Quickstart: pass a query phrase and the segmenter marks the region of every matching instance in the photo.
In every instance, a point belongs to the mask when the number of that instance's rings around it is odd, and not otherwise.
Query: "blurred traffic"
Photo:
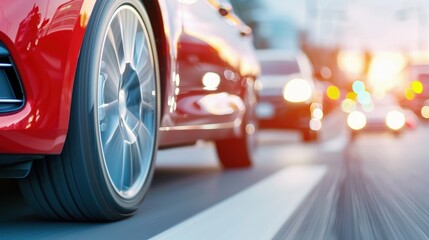
[[[184,239],[429,239],[428,166],[426,145],[429,133],[429,2],[424,0],[158,0],[86,0],[16,1],[0,0],[0,193],[0,238],[13,239],[79,238]],[[113,222],[109,224],[69,224],[68,221],[89,222]],[[40,219],[63,222],[60,226]]]
[[[234,0],[242,17],[255,31],[254,43],[259,52],[266,53],[260,57],[262,68],[260,100],[258,107],[261,128],[278,127],[279,123],[294,126],[302,131],[302,119],[289,117],[302,113],[293,100],[309,101],[308,92],[312,92],[311,96],[317,96],[316,116],[329,114],[332,110],[340,110],[348,115],[347,122],[353,134],[371,129],[383,130],[377,127],[373,128],[375,115],[383,115],[383,125],[385,131],[401,132],[407,128],[415,128],[420,119],[429,119],[429,42],[424,34],[429,32],[426,22],[427,4],[422,1],[397,1],[386,3],[379,1],[370,2],[366,1],[319,1],[283,2],[254,0],[250,1]],[[306,76],[301,78],[310,83],[308,86],[290,76],[276,81],[270,80],[268,85],[266,78],[276,71],[285,75],[289,68],[284,65],[275,69],[273,63],[268,69],[266,61],[277,59],[282,55],[284,59],[290,58],[291,52],[307,58],[311,67],[295,72],[306,72]],[[277,83],[277,89],[282,89],[284,97],[284,109],[280,110],[271,106],[279,106],[279,102],[267,104],[266,96]],[[308,128],[316,131],[323,127],[321,119],[313,118],[306,123]],[[383,113],[387,104],[396,112]],[[293,96],[292,102],[286,98]],[[283,81],[291,81],[287,85]],[[307,76],[310,71],[312,76]],[[289,112],[286,116],[285,109]]]

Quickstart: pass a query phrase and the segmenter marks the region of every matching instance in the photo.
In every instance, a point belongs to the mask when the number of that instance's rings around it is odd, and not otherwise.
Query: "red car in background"
[[[195,143],[197,139],[215,140],[220,161],[225,168],[249,167],[252,162],[251,150],[253,145],[255,92],[253,84],[259,72],[259,66],[255,57],[250,29],[232,11],[231,4],[225,0],[174,0],[170,1],[134,0],[18,0],[12,1],[0,0],[0,178],[21,178],[20,187],[25,197],[38,213],[50,219],[89,221],[113,221],[129,216],[137,210],[147,191],[153,174],[156,149]]]

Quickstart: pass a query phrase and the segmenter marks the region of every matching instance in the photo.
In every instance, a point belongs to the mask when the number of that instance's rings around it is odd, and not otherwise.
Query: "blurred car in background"
[[[221,164],[224,168],[248,167],[252,165],[253,138],[255,131],[254,107],[256,103],[254,82],[260,71],[252,43],[252,31],[235,14],[229,0],[199,1],[80,0],[32,1],[0,1],[0,178],[20,178],[20,187],[26,199],[41,216],[53,220],[94,221],[102,222],[123,219],[137,211],[149,188],[155,166],[154,162],[158,147],[165,148],[192,144],[201,139],[214,141]]]
[[[398,135],[404,131],[407,127],[411,128],[415,128],[417,123],[415,115],[408,111],[402,108],[392,96],[384,96],[386,97],[376,99],[366,106],[359,105],[356,110],[349,113],[347,119],[347,124],[351,132],[352,138],[363,132],[383,133],[384,132],[392,133]]]
[[[291,129],[301,131],[303,141],[313,141],[318,139],[318,131],[322,128],[323,108],[321,95],[316,90],[313,75],[312,65],[306,55],[302,52],[293,53],[280,50],[257,50],[257,56],[261,65],[262,75],[258,81],[259,95],[259,102],[257,106],[256,111],[260,128]]]
[[[411,110],[418,116],[423,119],[429,119],[429,64],[413,64],[408,67],[409,72],[408,85],[405,91],[405,98],[402,98],[401,105]]]

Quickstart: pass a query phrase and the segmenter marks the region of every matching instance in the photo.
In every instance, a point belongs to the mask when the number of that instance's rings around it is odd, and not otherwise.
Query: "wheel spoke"
[[[154,103],[152,102],[145,101],[145,100],[144,98],[140,104],[140,107],[143,112],[146,111],[154,111],[155,109]]]
[[[140,158],[135,158],[134,161],[135,170],[140,170],[140,172],[142,168],[149,168],[151,163],[152,155],[153,147],[154,149],[153,134],[146,125],[140,124],[138,128],[138,132],[139,138],[136,144],[132,145],[136,148],[134,148],[136,155],[140,156]]]
[[[153,75],[153,71],[150,59],[149,60],[147,56],[144,60],[143,58],[142,61],[137,65],[137,69],[136,70],[138,73],[138,78],[139,78],[142,85],[142,87],[146,87],[148,85],[153,84],[153,80],[155,76]],[[153,88],[153,86],[149,86],[147,87]]]
[[[139,66],[143,56],[148,56],[147,53],[147,43],[145,40],[144,32],[143,31],[139,31],[136,35],[134,50],[134,54],[133,63],[135,67]]]
[[[123,142],[123,138],[122,136],[121,129],[118,127],[113,130],[110,136],[106,137],[104,142],[105,148],[111,151],[111,149],[115,149],[117,144]],[[106,156],[111,157],[111,155],[108,155]]]
[[[124,53],[123,45],[120,37],[117,33],[120,29],[119,22],[117,21],[112,21],[112,26],[108,29],[106,42],[105,45],[105,52],[104,50],[103,55],[105,54],[109,55],[109,66],[113,69],[118,69],[117,74],[120,75],[120,74],[123,70],[125,64]]]
[[[120,79],[112,79],[117,77],[117,76],[110,74],[109,71],[104,72],[102,71],[99,76],[99,80],[101,85],[99,100],[100,103],[111,102],[116,101],[114,100],[118,98],[119,80]],[[103,66],[103,61],[102,64]]]
[[[140,134],[143,129],[143,133],[148,134],[150,135],[147,137],[151,138],[152,137],[149,130],[147,128],[143,123],[141,119],[137,117],[132,113],[131,112],[127,112],[126,122],[124,122],[124,125],[126,128],[127,133],[131,135],[130,136],[135,141],[139,136],[142,137]],[[143,138],[146,138],[146,135],[144,135]]]
[[[134,50],[136,39],[138,25],[138,21],[137,18],[128,11],[123,11],[118,15],[118,19],[120,24],[121,29],[121,34],[124,51],[124,56],[125,62],[129,63],[133,62]]]
[[[146,157],[147,158],[143,159],[141,164],[144,166],[148,165],[151,159],[150,160],[151,155],[150,154],[154,146],[153,145],[153,138],[152,134],[147,127],[143,125],[140,129],[139,136],[140,134],[140,146],[139,151],[140,153],[144,153]]]
[[[139,129],[140,130],[139,133],[142,139],[145,139],[142,141],[146,141],[154,139],[153,138],[151,131],[149,131],[149,130],[146,126],[142,124]],[[142,143],[144,144],[148,146],[150,145],[146,143]]]
[[[120,177],[122,166],[122,162],[123,142],[122,135],[118,127],[114,133],[110,139],[110,140],[105,143],[104,155],[105,154],[106,155],[105,159],[107,168],[109,172],[110,178],[114,181],[115,185],[120,183],[119,182],[118,180]]]
[[[138,173],[144,170],[141,169],[144,167],[143,163],[145,160],[143,156],[144,152],[142,152],[141,147],[142,149],[142,145],[140,142],[137,144],[132,145],[132,147],[134,154],[135,158],[132,159],[132,166],[133,166],[131,170],[132,178],[134,181],[138,177]]]
[[[137,140],[138,136],[135,132],[137,127],[138,127],[139,123],[135,124],[135,126],[129,125],[131,123],[127,122],[123,121],[122,123],[121,121],[121,127],[123,130],[124,138],[126,142],[133,143]]]
[[[98,107],[98,115],[100,123],[100,130],[103,142],[111,141],[111,139],[114,133],[119,127],[119,122],[118,101],[116,100],[112,102],[107,104],[102,104],[102,105]]]
[[[115,38],[112,28],[109,28],[109,30],[107,36],[107,40],[105,44],[105,48],[106,50],[103,54],[103,59],[106,63],[106,70],[110,69],[113,73],[119,77],[120,77],[121,68],[123,60],[119,58],[118,52],[123,50],[117,49],[121,47]]]
[[[125,191],[131,186],[132,182],[132,170],[133,166],[132,163],[132,159],[136,156],[134,156],[132,148],[132,144],[125,142],[124,141],[123,145],[122,164],[120,182],[121,189],[125,190]]]

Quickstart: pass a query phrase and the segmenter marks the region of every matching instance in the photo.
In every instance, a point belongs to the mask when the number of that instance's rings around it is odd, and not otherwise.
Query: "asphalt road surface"
[[[395,239],[429,239],[429,125],[422,124],[416,129],[397,137],[387,134],[363,135],[352,141],[343,125],[343,117],[331,118],[324,130],[322,138],[318,143],[301,143],[296,133],[267,131],[261,132],[258,139],[260,147],[255,154],[255,165],[252,169],[225,171],[219,168],[213,147],[210,143],[201,142],[192,147],[160,151],[155,175],[151,189],[137,214],[123,221],[112,223],[77,223],[49,222],[41,220],[26,205],[13,181],[0,181],[2,192],[0,196],[0,239],[203,239]]]

